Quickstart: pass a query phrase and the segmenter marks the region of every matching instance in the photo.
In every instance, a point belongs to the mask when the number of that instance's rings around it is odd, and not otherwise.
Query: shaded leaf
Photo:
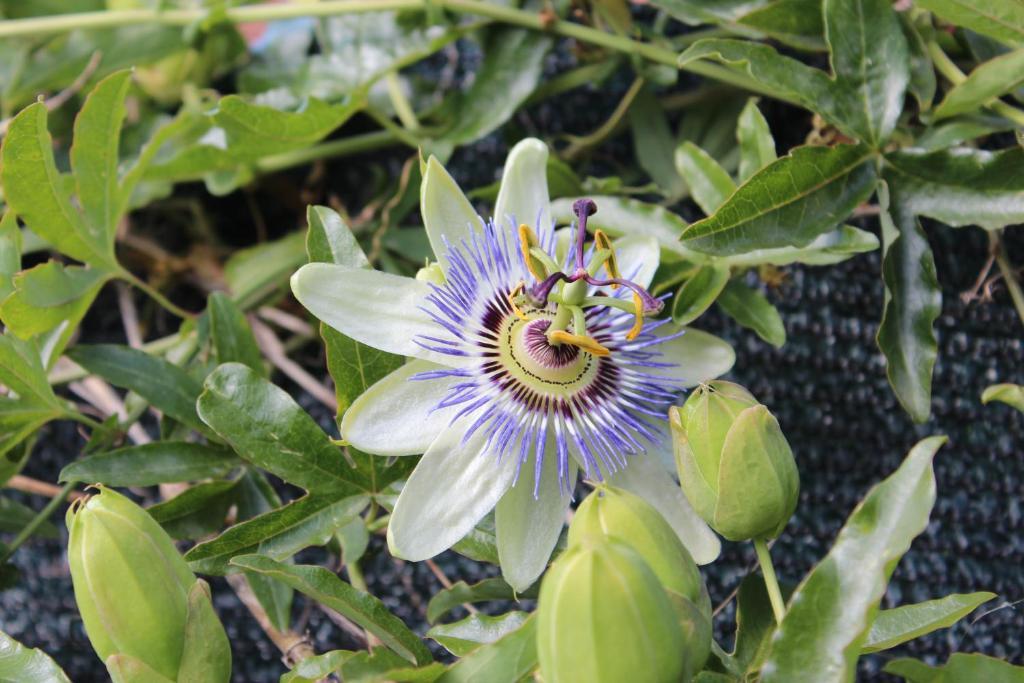
[[[901,25],[907,42],[909,54],[909,66],[910,80],[908,84],[908,91],[917,101],[921,111],[927,111],[931,107],[937,87],[937,81],[934,66],[925,41],[909,13],[904,12],[899,14]]]
[[[973,111],[1012,91],[1024,81],[1024,48],[1019,49],[996,57],[976,67],[965,80],[952,87],[933,112],[933,119],[937,120]]]
[[[432,623],[452,609],[464,603],[472,603],[496,600],[510,600],[536,597],[539,589],[538,585],[533,586],[518,595],[502,578],[496,577],[483,580],[474,584],[468,584],[463,581],[456,582],[451,587],[438,592],[429,602],[427,608],[427,621]]]
[[[221,529],[228,510],[234,502],[234,495],[237,481],[216,481],[196,484],[170,499],[147,508],[148,513],[174,538],[192,540],[201,539]]]
[[[23,271],[13,277],[14,291],[0,304],[0,317],[12,332],[25,339],[35,336],[52,329],[66,320],[73,319],[76,325],[81,316],[77,315],[82,307],[88,308],[104,283],[111,278],[110,272],[99,269],[77,266],[67,266],[55,261],[50,261]]]
[[[931,632],[951,626],[982,604],[996,597],[993,593],[977,592],[970,594],[953,594],[942,598],[881,611],[876,616],[866,639],[861,649],[862,653],[876,652],[888,649]]]
[[[694,200],[707,215],[713,214],[728,198],[735,191],[736,186],[729,174],[706,152],[691,142],[686,141],[676,149],[675,156],[676,168],[685,181]]]
[[[9,533],[17,533],[37,516],[37,512],[31,508],[8,498],[0,497],[0,532]],[[59,538],[58,529],[48,520],[43,522],[35,531],[35,535],[45,538]]]
[[[69,464],[60,472],[60,481],[67,482],[101,483],[110,486],[149,486],[164,483],[186,482],[224,476],[242,463],[227,449],[181,441],[164,440],[140,445],[130,446],[85,457]]]
[[[536,616],[531,614],[519,628],[505,635],[495,642],[479,647],[458,661],[439,679],[439,683],[468,683],[476,681],[487,681],[491,683],[514,683],[529,675],[537,666],[536,633]]]
[[[759,337],[778,348],[785,344],[786,336],[785,328],[777,309],[761,293],[738,280],[731,280],[724,288],[718,297],[717,302],[724,312],[741,325],[754,331]]]
[[[737,598],[737,632],[734,649],[729,662],[735,669],[738,676],[759,668],[766,654],[776,627],[776,623],[763,576],[753,574],[748,576],[741,582]],[[789,600],[793,589],[793,585],[784,585],[781,588],[784,600]]]
[[[777,159],[774,139],[767,122],[757,105],[757,98],[750,98],[741,113],[737,124],[736,135],[740,150],[739,175],[739,182],[744,182],[757,172]]]
[[[786,615],[772,640],[767,659],[761,669],[762,681],[791,683],[852,680],[855,672],[856,661],[893,569],[914,538],[926,527],[935,497],[935,482],[932,467],[933,455],[945,441],[945,437],[931,437],[916,444],[896,472],[874,487],[851,514],[826,557],[811,570],[791,597]]]
[[[234,301],[242,310],[248,310],[271,294],[284,286],[293,272],[306,262],[304,235],[303,231],[296,231],[277,240],[260,244],[234,252],[225,264],[224,275]]]
[[[208,302],[210,333],[217,359],[219,363],[237,362],[245,365],[260,375],[266,375],[262,354],[243,312],[229,297],[220,292],[214,292],[210,297]]]
[[[439,624],[434,626],[427,632],[426,636],[433,639],[457,657],[463,657],[484,644],[490,643],[519,628],[529,616],[526,612],[512,611],[496,616],[477,614],[471,614],[464,619],[448,624]]]
[[[710,266],[702,266],[697,272],[684,283],[673,298],[672,317],[677,324],[685,325],[696,319],[705,312],[718,297],[729,281],[730,274],[728,267]]]
[[[1005,383],[988,386],[984,391],[981,398],[982,403],[986,404],[992,401],[999,401],[1024,412],[1024,389],[1021,385]]]
[[[677,171],[672,152],[676,145],[674,136],[668,122],[665,112],[651,87],[647,86],[640,90],[628,111],[628,118],[634,145],[634,153],[638,164],[658,186],[666,197],[676,199],[685,196],[687,189],[687,184]]]
[[[906,683],[955,683],[981,681],[988,683],[1021,683],[1024,679],[1024,667],[1015,666],[1003,660],[979,654],[954,653],[949,658],[946,664],[940,667],[933,667],[921,661],[907,658],[894,660],[886,664],[883,670],[887,673],[903,677]]]
[[[918,221],[902,198],[902,188],[893,182],[887,209],[882,211],[881,220],[884,250],[882,273],[886,291],[884,310],[876,341],[886,358],[888,378],[899,401],[916,422],[926,421],[930,414],[932,374],[937,354],[937,341],[933,326],[941,311],[941,291],[937,278],[933,255]]]
[[[50,657],[40,650],[28,648],[4,633],[0,631],[0,680],[13,682],[20,681],[31,681],[35,683],[70,683],[69,679],[62,670]]]
[[[1016,0],[986,0],[982,3],[971,0],[915,0],[916,6],[930,11],[947,22],[994,38],[1006,44],[1015,46],[1024,45],[1024,7]]]
[[[425,645],[401,620],[390,612],[378,598],[361,591],[344,582],[334,573],[323,567],[303,565],[295,566],[287,565],[259,555],[250,555],[233,559],[232,564],[239,567],[264,574],[281,581],[350,619],[380,639],[383,643],[408,660],[416,664],[427,664],[433,659]]]
[[[283,111],[270,106],[250,103],[236,95],[228,95],[219,100],[213,119],[226,132],[228,152],[236,159],[253,159],[308,146],[322,139],[339,127],[361,108],[363,102],[353,101],[338,105],[331,105],[313,97],[308,98],[297,111]]]
[[[824,26],[820,0],[775,0],[762,7],[757,8],[741,17],[737,22],[740,26],[747,27],[792,47],[807,50],[820,50],[826,48],[823,36]]]
[[[740,187],[716,213],[687,227],[682,236],[685,247],[716,255],[736,255],[752,250],[787,246],[802,247],[841,222],[875,190],[876,176],[871,152],[862,146],[841,145],[834,147],[800,147],[761,170]]]

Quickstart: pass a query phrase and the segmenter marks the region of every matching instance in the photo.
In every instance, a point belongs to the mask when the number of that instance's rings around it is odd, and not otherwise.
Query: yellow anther
[[[610,238],[602,231],[598,229],[595,231],[594,238],[595,247],[599,250],[606,250],[610,253],[604,265],[607,272],[610,278],[617,278],[621,277],[618,267],[617,260]],[[612,284],[610,289],[617,289],[619,284]]]
[[[582,335],[573,334],[563,330],[559,330],[549,333],[549,339],[554,342],[563,343],[575,346],[592,355],[597,356],[609,356],[611,351],[591,337]]]
[[[525,287],[525,283],[521,280],[506,297],[514,313],[520,320],[527,320],[526,316],[519,307],[516,302],[516,298],[522,293]]]
[[[546,270],[543,263],[541,262],[530,253],[533,247],[539,246],[539,242],[533,230],[527,224],[521,224],[518,229],[519,242],[522,255],[525,263],[529,271],[534,278],[539,281],[544,279],[547,275]]]
[[[635,312],[635,318],[633,326],[626,335],[626,339],[631,341],[637,337],[642,330],[644,318],[643,306],[643,302],[639,294],[633,292],[633,300]]]

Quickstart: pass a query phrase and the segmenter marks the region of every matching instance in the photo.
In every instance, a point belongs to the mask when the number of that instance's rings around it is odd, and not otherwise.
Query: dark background
[[[934,379],[933,416],[927,424],[915,425],[901,409],[887,384],[884,361],[874,342],[883,301],[878,251],[829,267],[788,266],[786,281],[768,295],[781,311],[789,338],[783,349],[775,350],[713,309],[695,325],[727,338],[737,349],[737,364],[729,378],[744,384],[777,415],[793,449],[802,476],[801,500],[795,517],[772,551],[781,579],[795,582],[825,553],[849,512],[870,487],[897,467],[906,451],[923,436],[945,433],[950,439],[935,460],[939,494],[931,522],[897,568],[882,607],[940,597],[952,592],[993,591],[1000,596],[980,611],[1006,606],[862,662],[861,680],[891,680],[877,672],[887,659],[911,654],[939,664],[953,651],[980,652],[1024,664],[1024,607],[1012,604],[1024,597],[1024,538],[1020,502],[1024,486],[1024,416],[1001,404],[980,405],[981,390],[998,381],[1024,382],[1024,329],[1003,289],[997,288],[994,301],[965,305],[958,296],[972,285],[985,260],[988,242],[982,230],[926,225],[943,291],[943,313],[937,323],[941,351]],[[0,628],[19,640],[50,653],[75,681],[107,680],[105,670],[88,645],[74,602],[64,554],[66,533],[58,540],[32,540],[13,557],[26,578],[16,587],[0,594]],[[448,167],[466,190],[498,176],[508,145],[526,133],[548,138],[565,131],[583,135],[597,126],[610,114],[632,76],[624,72],[602,87],[577,90],[555,101],[525,110],[495,134],[456,152]],[[363,565],[371,590],[422,634],[426,602],[441,586],[426,566],[392,560],[380,538],[373,542]],[[234,649],[236,682],[276,681],[284,669],[278,654],[222,579],[212,579],[215,601]],[[250,192],[273,237],[301,227],[302,214],[280,197],[296,195],[308,169],[261,179]],[[356,210],[366,201],[365,168],[378,164],[394,175],[407,152],[401,150],[329,162],[324,190],[335,194]],[[256,240],[242,193],[219,199],[207,196],[201,186],[185,186],[178,191],[201,200],[224,242],[240,246]],[[47,426],[24,473],[54,482],[61,467],[77,455],[83,442],[72,424]],[[750,546],[725,542],[722,558],[703,569],[715,605],[726,597],[751,567],[755,557]],[[808,113],[767,101],[763,104],[781,153],[802,140],[811,122]],[[121,341],[121,325],[112,291],[100,297],[83,326],[82,341]],[[356,644],[297,596],[295,614],[303,618],[318,652]],[[602,146],[584,165],[594,175],[612,174],[634,163],[629,133]],[[476,580],[497,571],[447,552],[438,561],[452,579]],[[557,73],[574,63],[571,51],[564,45],[549,58],[549,73]],[[1010,229],[1006,241],[1011,261],[1024,264],[1024,240]],[[298,357],[319,374],[324,374],[320,348],[310,345]],[[329,429],[333,418],[321,405],[295,391],[303,404]],[[733,613],[730,606],[715,620],[719,638],[729,644]],[[179,234],[163,230],[162,241],[173,248],[186,249]],[[198,309],[203,300],[183,287],[176,298]],[[462,64],[471,71],[474,50],[463,45]],[[321,550],[304,553],[303,561],[324,559]],[[45,500],[16,496],[38,510]],[[694,84],[685,77],[672,90],[684,91]],[[877,221],[867,218],[861,226],[877,232]],[[147,211],[135,217],[145,230]],[[691,205],[675,208],[693,218]],[[367,123],[355,120],[347,132]]]

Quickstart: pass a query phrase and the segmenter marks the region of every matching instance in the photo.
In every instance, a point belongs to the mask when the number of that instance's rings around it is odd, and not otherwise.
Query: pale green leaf
[[[427,632],[426,636],[436,641],[457,657],[463,657],[484,644],[491,643],[520,627],[528,617],[527,613],[519,611],[513,611],[497,616],[472,614],[464,619],[452,623],[435,625]]]
[[[963,27],[994,38],[1010,46],[1024,46],[1024,6],[1017,0],[916,0],[914,5],[931,12],[953,25]]]
[[[876,616],[866,640],[862,646],[862,654],[886,650],[931,632],[951,626],[982,604],[996,597],[994,593],[982,592],[969,594],[954,594],[942,598],[881,611]]]
[[[722,290],[717,299],[718,304],[724,312],[741,325],[752,330],[760,337],[777,348],[785,344],[786,336],[785,328],[777,309],[761,293],[738,280],[732,280]]]
[[[729,174],[706,152],[692,142],[686,141],[675,150],[675,167],[685,181],[694,200],[707,215],[713,214],[735,191],[736,186]]]
[[[744,182],[757,172],[777,159],[775,143],[767,122],[757,105],[757,98],[750,98],[741,113],[737,124],[736,135],[740,150],[739,175],[739,181]]]
[[[50,657],[40,650],[28,648],[4,633],[0,631],[0,681],[14,683],[26,682],[37,683],[70,683],[69,679],[61,669]]]
[[[1017,88],[1024,80],[1024,47],[996,57],[980,65],[969,74],[966,79],[949,90],[940,104],[934,109],[933,119],[938,120],[974,111]]]
[[[908,658],[894,660],[885,665],[884,672],[902,677],[906,683],[973,683],[977,682],[992,683],[1024,683],[1024,667],[1015,666],[1004,660],[980,654],[953,653],[944,666],[934,667],[920,661]]]
[[[992,401],[998,401],[1006,404],[1024,413],[1024,386],[1007,383],[988,386],[984,391],[981,398],[982,403],[986,404]]]

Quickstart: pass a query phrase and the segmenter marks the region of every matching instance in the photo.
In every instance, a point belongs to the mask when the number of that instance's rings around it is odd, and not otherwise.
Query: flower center
[[[554,313],[550,310],[540,310],[532,309],[523,318],[508,316],[505,320],[500,333],[500,349],[501,363],[509,374],[522,385],[543,396],[564,396],[590,383],[597,371],[598,360],[575,346],[567,344],[553,345],[546,334],[553,321]]]

